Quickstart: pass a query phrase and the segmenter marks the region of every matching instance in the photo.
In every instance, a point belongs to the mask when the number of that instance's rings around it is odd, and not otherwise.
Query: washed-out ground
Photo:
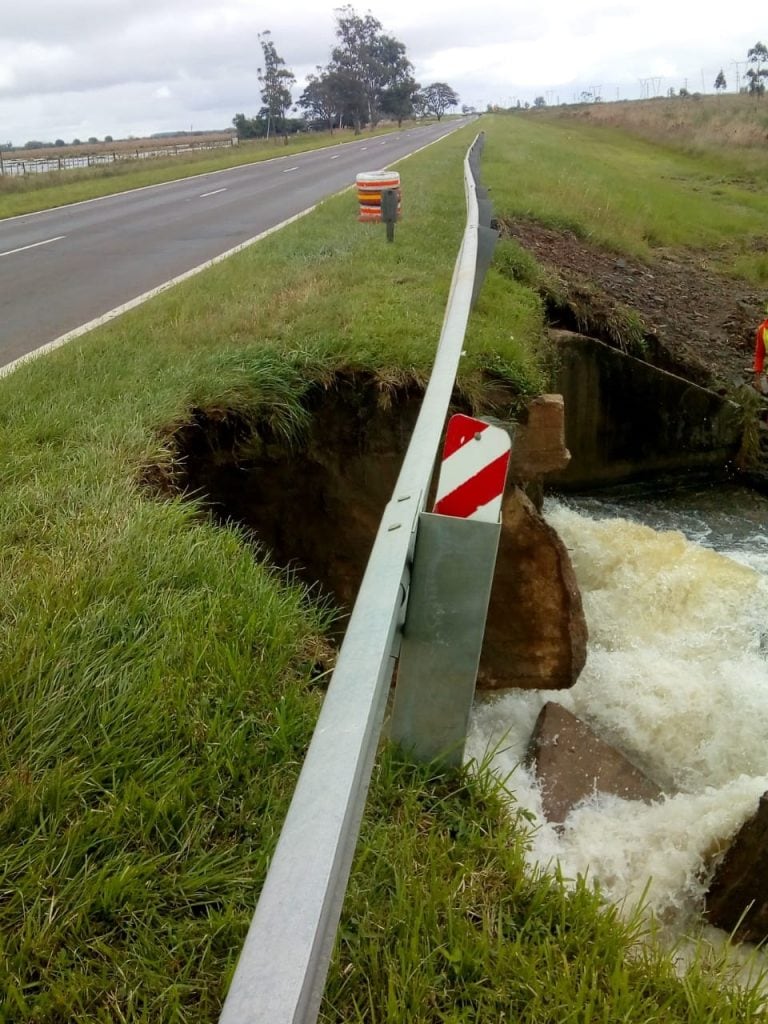
[[[718,253],[707,254],[681,250],[657,249],[648,263],[599,248],[570,231],[552,228],[531,220],[515,219],[501,224],[502,236],[514,238],[547,271],[553,275],[569,300],[565,304],[548,301],[551,325],[592,332],[579,322],[581,311],[588,307],[591,321],[616,320],[616,308],[623,307],[639,315],[644,335],[641,350],[631,353],[705,386],[728,391],[750,381],[755,329],[764,317],[764,298],[751,285],[717,272]]]

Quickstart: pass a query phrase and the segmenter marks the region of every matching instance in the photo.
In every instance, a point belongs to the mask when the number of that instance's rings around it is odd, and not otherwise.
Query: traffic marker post
[[[512,441],[508,432],[483,420],[458,413],[450,419],[446,433],[441,462],[434,512],[446,516],[495,523],[499,521]]]
[[[462,415],[451,417],[446,435],[434,512],[419,515],[389,737],[417,761],[436,761],[449,768],[461,764],[475,688],[501,528],[500,515],[511,447],[508,431],[474,418]]]
[[[399,193],[395,189],[389,188],[383,190],[381,194],[381,219],[386,225],[387,241],[390,242],[394,241],[394,232],[395,224],[398,218],[399,204]]]

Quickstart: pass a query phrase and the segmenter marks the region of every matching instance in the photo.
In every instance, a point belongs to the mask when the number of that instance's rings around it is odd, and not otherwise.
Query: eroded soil
[[[714,269],[717,253],[710,259],[700,253],[657,249],[654,260],[648,264],[592,246],[569,231],[550,228],[530,220],[518,219],[499,224],[503,236],[515,238],[540,264],[559,279],[565,293],[574,297],[573,308],[579,310],[588,299],[599,315],[608,316],[620,305],[638,313],[644,327],[643,352],[631,353],[700,384],[728,390],[750,381],[755,329],[764,317],[764,298],[748,284],[723,276]],[[577,328],[577,324],[567,322],[568,310],[552,308],[549,300],[551,326]]]
[[[309,390],[304,400],[309,416],[305,432],[290,443],[276,435],[268,419],[250,418],[231,409],[195,408],[186,422],[175,426],[166,438],[174,453],[168,472],[149,476],[146,481],[161,493],[194,496],[218,524],[236,523],[265,559],[307,584],[316,598],[328,599],[339,612],[334,640],[341,636],[358,590],[386,504],[390,501],[423,399],[423,387],[415,380],[388,388],[371,374],[347,372]],[[520,489],[511,487],[505,502],[499,552],[478,679],[482,688],[566,688],[573,685],[586,659],[586,628],[581,599],[565,547]],[[455,391],[451,411],[471,412],[467,399]],[[319,651],[316,672],[323,673],[328,666],[330,653]],[[509,608],[520,610],[511,619]]]

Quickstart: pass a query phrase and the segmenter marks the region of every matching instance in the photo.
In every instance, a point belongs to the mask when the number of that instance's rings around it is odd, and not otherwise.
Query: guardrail
[[[220,1018],[220,1024],[313,1024],[317,1018],[383,720],[387,696],[400,643],[399,630],[404,619],[416,533],[426,501],[463,346],[470,309],[490,261],[497,233],[490,228],[490,203],[477,181],[482,138],[479,134],[464,159],[467,223],[455,267],[432,374],[393,495],[385,510],[349,622],[339,656],[265,883]]]

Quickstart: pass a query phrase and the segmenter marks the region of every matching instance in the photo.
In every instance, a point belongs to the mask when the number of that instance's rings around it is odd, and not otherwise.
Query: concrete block
[[[662,796],[662,790],[621,753],[598,737],[588,726],[556,702],[548,702],[537,719],[525,761],[534,766],[541,786],[544,812],[548,821],[561,824],[576,804],[597,792],[611,794],[629,800],[652,801]]]

